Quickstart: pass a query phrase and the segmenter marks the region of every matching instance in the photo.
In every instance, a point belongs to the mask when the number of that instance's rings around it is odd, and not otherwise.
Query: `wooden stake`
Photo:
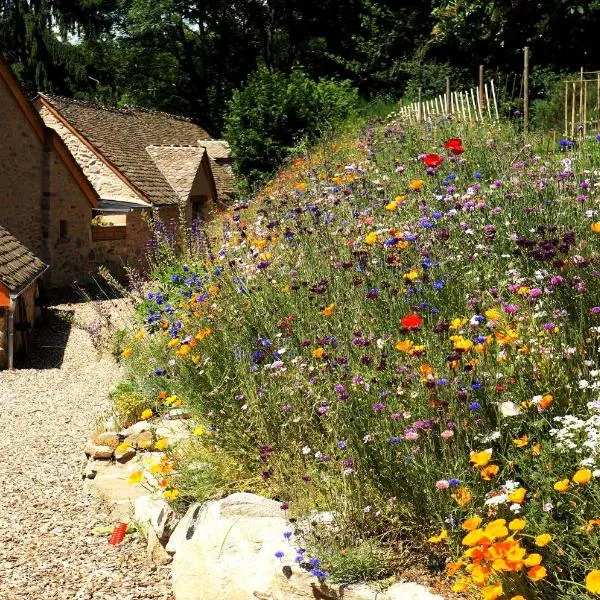
[[[485,122],[484,121],[483,113],[481,103],[479,93],[477,96],[478,106],[478,110],[480,118],[481,123]]]
[[[451,110],[451,101],[450,82],[450,78],[448,75],[446,78],[446,85],[445,106],[445,111],[447,115],[450,114]]]
[[[479,91],[478,93],[479,97],[479,101],[483,108],[484,106],[485,108],[484,89],[484,65],[479,65]]]
[[[418,88],[418,110],[417,117],[419,122],[423,121],[422,120],[422,88],[420,85]]]
[[[579,100],[579,123],[581,123],[583,115],[583,75],[584,71],[582,66],[580,69],[580,79]]]
[[[461,103],[463,120],[465,120],[466,116],[466,112],[463,94],[461,91],[460,95],[460,99]]]
[[[511,101],[514,97],[516,87],[516,83],[517,75],[515,72],[513,76],[513,81],[511,93]]]
[[[568,134],[568,84],[569,83],[565,82],[565,86],[564,109],[564,136],[566,137]]]
[[[527,45],[524,49],[524,58],[523,81],[523,111],[524,115],[523,129],[525,133],[528,132],[529,126],[529,48]]]
[[[585,138],[587,131],[587,88],[588,84],[587,79],[584,83],[583,92],[583,135]]]
[[[477,109],[474,90],[472,87],[470,90],[470,94],[473,106],[475,119],[476,122],[479,122],[478,114]]]
[[[473,121],[472,120],[471,108],[469,100],[469,91],[465,92],[466,100],[466,105],[468,113],[469,122]]]
[[[596,107],[597,111],[596,116],[597,114],[597,132],[600,133],[600,72],[598,72],[597,77],[597,102]]]
[[[576,88],[576,84],[574,81],[572,84],[572,105],[571,110],[572,108],[571,117],[571,138],[573,141],[575,134],[575,116]]]
[[[486,82],[484,86],[485,92],[485,100],[489,119],[492,121],[492,117],[491,108],[489,100],[488,89],[487,83]]]
[[[494,105],[496,122],[500,121],[499,120],[499,115],[498,110],[497,101],[494,84],[494,82],[492,79],[491,84],[491,89]]]

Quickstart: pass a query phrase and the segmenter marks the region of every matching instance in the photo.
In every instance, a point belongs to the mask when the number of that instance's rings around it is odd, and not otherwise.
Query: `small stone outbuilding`
[[[39,308],[36,301],[39,293],[38,281],[49,267],[4,228],[0,225],[0,369],[7,367],[12,369],[14,356],[22,348],[27,351],[29,333],[39,315]]]

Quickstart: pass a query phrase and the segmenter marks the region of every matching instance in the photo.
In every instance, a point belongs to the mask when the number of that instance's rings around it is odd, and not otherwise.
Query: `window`
[[[59,239],[64,240],[68,239],[68,225],[66,220],[60,220],[59,227]]]

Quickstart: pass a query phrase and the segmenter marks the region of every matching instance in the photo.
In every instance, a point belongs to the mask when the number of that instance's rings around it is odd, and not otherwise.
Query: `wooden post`
[[[528,132],[529,126],[529,48],[527,45],[524,49],[524,58],[523,81],[523,118],[524,116],[523,128],[524,132]]]
[[[596,106],[597,110],[597,132],[600,133],[600,72],[598,72],[597,75],[597,102]]]
[[[418,105],[417,118],[420,123],[422,120],[422,88],[420,85],[418,88]]]
[[[581,124],[583,116],[583,75],[584,71],[582,66],[580,69],[580,73],[579,96],[579,123]]]
[[[485,101],[489,118],[491,122],[492,120],[492,116],[490,102],[489,100],[488,87],[486,82],[484,86],[485,92]]]
[[[451,110],[451,101],[450,82],[450,78],[448,75],[446,78],[446,86],[445,107],[445,112],[448,114],[446,115],[450,114]]]
[[[513,75],[513,80],[511,92],[511,101],[514,97],[516,87],[516,83],[517,75],[515,72]]]
[[[492,79],[491,84],[491,89],[494,105],[496,122],[500,121],[499,120],[499,116],[497,102],[496,94],[495,89],[494,82]]]
[[[479,117],[480,115],[480,120],[483,124],[484,120],[484,119],[482,107],[479,94],[477,94],[478,107]]]
[[[576,83],[572,81],[572,105],[571,110],[572,108],[571,115],[571,138],[573,141],[575,134],[575,117],[576,95]]]
[[[468,113],[469,122],[473,121],[472,120],[472,117],[470,104],[469,99],[469,91],[465,92],[466,100],[466,105]]]
[[[485,108],[484,87],[484,65],[480,64],[482,65],[479,65],[479,101],[483,108],[484,106]]]
[[[474,89],[472,87],[470,90],[470,94],[473,106],[474,111],[475,121],[477,122],[479,121],[477,109],[477,105],[476,105]]]
[[[565,86],[564,109],[564,136],[566,137],[568,134],[568,83],[569,82],[565,81]]]
[[[463,120],[467,119],[466,118],[466,112],[463,94],[461,91],[460,95],[460,99],[461,103]]]
[[[583,84],[583,135],[585,138],[587,131],[587,91],[588,83],[586,79]]]

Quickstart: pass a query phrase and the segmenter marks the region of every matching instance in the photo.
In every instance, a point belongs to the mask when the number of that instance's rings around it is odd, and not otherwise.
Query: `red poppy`
[[[443,161],[443,158],[436,154],[427,154],[423,159],[424,164],[428,167],[432,167],[435,168],[439,166]]]
[[[423,323],[423,319],[419,315],[415,314],[409,314],[401,319],[401,323],[403,327],[409,328],[417,328]]]
[[[444,147],[454,154],[459,155],[463,153],[464,151],[461,138],[451,138],[444,143]]]

